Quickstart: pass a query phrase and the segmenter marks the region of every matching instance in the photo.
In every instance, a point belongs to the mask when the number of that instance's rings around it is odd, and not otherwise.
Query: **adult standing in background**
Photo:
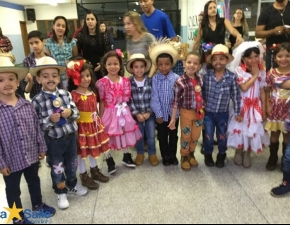
[[[1,27],[0,28],[0,52],[8,52],[12,51],[13,47],[10,40],[9,39],[9,38],[3,35]]]
[[[67,34],[69,34],[69,30],[68,23],[66,18],[62,16],[58,16],[54,18],[53,22],[52,33],[52,37],[47,39],[45,44],[46,48],[46,53],[51,56],[57,61],[58,65],[65,66],[66,66],[66,60],[67,60],[73,56],[77,56],[78,55],[78,51],[76,45],[76,39],[74,39]],[[68,79],[65,73],[61,73],[61,81],[62,87],[63,89],[67,89]]]
[[[78,50],[86,60],[87,60],[92,64],[93,70],[95,74],[95,79],[99,79],[103,77],[100,70],[101,66],[100,62],[102,57],[109,51],[111,50],[110,42],[107,34],[101,35],[101,33],[98,25],[98,18],[95,12],[91,11],[88,11],[85,16],[85,21],[84,26],[82,30],[77,37],[77,46]]]
[[[108,33],[107,27],[105,23],[106,22],[101,22],[100,25],[100,29],[101,35],[105,35],[105,33],[106,33],[109,39],[111,48],[112,50],[114,47],[114,40],[111,33],[109,31]]]
[[[271,48],[275,44],[280,44],[284,42],[290,42],[290,5],[288,0],[275,0],[275,2],[267,8],[260,14],[255,32],[256,38],[266,38],[266,71],[270,71],[271,67],[276,68],[277,66],[276,62],[273,60],[273,56]],[[289,25],[287,26],[284,25]]]
[[[73,38],[77,38],[78,33],[82,31],[84,24],[84,19],[81,19],[80,22],[80,27],[76,29],[73,35]]]

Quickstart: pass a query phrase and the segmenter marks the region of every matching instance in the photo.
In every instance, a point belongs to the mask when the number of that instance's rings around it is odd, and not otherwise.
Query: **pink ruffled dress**
[[[132,117],[129,107],[127,105],[131,96],[131,88],[129,79],[125,77],[120,77],[120,81],[114,84],[107,76],[97,81],[96,85],[99,90],[100,100],[104,102],[105,106],[104,113],[101,119],[105,127],[105,131],[109,137],[109,147],[113,149],[120,150],[124,148],[135,146],[136,142],[142,137],[142,135],[135,121]]]

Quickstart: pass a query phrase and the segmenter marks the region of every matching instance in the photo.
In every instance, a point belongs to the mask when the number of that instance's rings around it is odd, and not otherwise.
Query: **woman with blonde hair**
[[[124,28],[125,30],[127,39],[126,46],[128,58],[129,59],[131,55],[136,54],[144,54],[146,59],[150,59],[149,56],[149,52],[148,52],[150,44],[156,39],[153,35],[148,32],[144,25],[140,16],[137,12],[131,11],[127,11],[123,17]],[[149,73],[149,76],[152,77],[155,71],[156,70],[154,66],[152,66]]]
[[[245,17],[244,11],[240,8],[239,8],[237,9],[236,9],[235,13],[233,16],[232,21],[232,25],[242,36],[245,41],[248,41],[249,37],[249,29],[248,24]],[[230,52],[231,51],[232,51],[236,42],[236,37],[234,37],[231,33],[229,36],[229,40],[231,44]]]

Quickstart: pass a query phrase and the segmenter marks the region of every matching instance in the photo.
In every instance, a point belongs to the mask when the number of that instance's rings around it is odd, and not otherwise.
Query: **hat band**
[[[229,54],[221,51],[219,52],[214,52],[213,55],[218,54]]]

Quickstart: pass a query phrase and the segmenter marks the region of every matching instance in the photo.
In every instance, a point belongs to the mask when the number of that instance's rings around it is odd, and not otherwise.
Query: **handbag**
[[[16,59],[14,55],[11,51],[7,52],[3,51],[0,47],[0,57],[8,57],[13,64],[15,63]]]

